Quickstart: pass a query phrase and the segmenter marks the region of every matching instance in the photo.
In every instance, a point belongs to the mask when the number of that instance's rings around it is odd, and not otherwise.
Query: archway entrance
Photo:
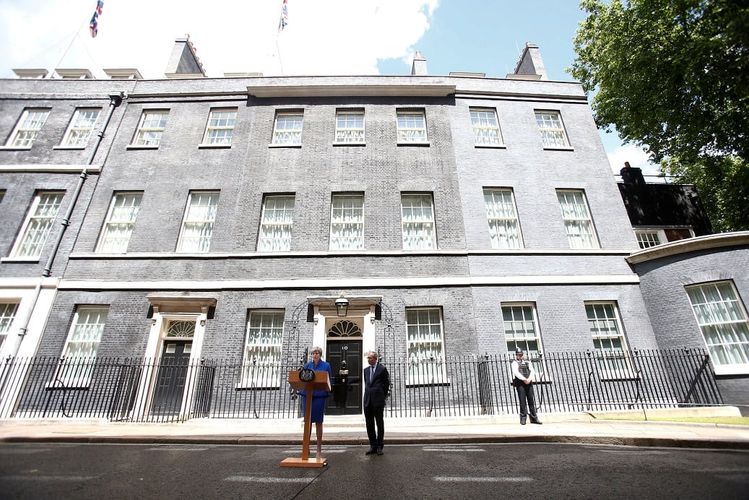
[[[327,414],[334,415],[362,414],[362,332],[357,322],[345,319],[336,322],[328,329],[326,347],[326,361],[331,364],[334,376],[332,383],[332,395],[328,401]]]

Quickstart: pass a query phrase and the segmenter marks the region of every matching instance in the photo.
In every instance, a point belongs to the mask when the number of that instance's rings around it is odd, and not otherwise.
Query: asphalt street
[[[335,499],[412,498],[696,498],[745,499],[749,486],[749,452],[742,451],[563,444],[474,444],[456,445],[434,444],[386,446],[384,456],[365,456],[366,446],[342,445],[323,448],[330,465],[320,469],[280,468],[280,460],[301,454],[298,447],[283,446],[100,444],[5,443],[0,444],[0,497],[27,499],[211,498]]]

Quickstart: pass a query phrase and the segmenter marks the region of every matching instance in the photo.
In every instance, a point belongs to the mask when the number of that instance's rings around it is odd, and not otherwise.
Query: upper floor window
[[[51,230],[58,213],[63,197],[63,193],[57,192],[40,192],[34,198],[30,209],[11,253],[11,257],[24,258],[39,258],[42,253],[42,249]]]
[[[195,191],[190,192],[177,248],[177,252],[194,253],[204,253],[209,251],[213,228],[216,217],[219,195],[218,191]]]
[[[340,143],[365,143],[365,131],[364,110],[347,110],[337,110],[336,115],[336,119],[335,142]]]
[[[471,121],[474,133],[475,141],[475,146],[502,146],[502,139],[498,122],[496,109],[470,108],[470,113]]]
[[[101,108],[77,108],[63,138],[61,145],[68,147],[85,147],[92,133],[99,116]]]
[[[519,303],[517,304],[503,304],[501,308],[503,317],[503,325],[508,353],[513,356],[517,348],[522,349],[527,355],[526,359],[530,360],[537,374],[542,375],[544,371],[540,361],[541,345],[541,338],[537,318],[535,303]]]
[[[441,308],[437,307],[427,308],[406,308],[407,352],[409,364],[408,384],[431,384],[448,382],[445,370],[445,359]]]
[[[720,281],[705,284],[690,286],[686,289],[694,314],[701,331],[717,373],[726,374],[749,373],[749,323],[745,306],[740,298],[732,281]]]
[[[203,145],[224,145],[229,146],[232,142],[233,131],[235,126],[237,112],[237,108],[218,108],[211,109],[203,140]]]
[[[5,302],[6,303],[0,303],[0,347],[1,347],[9,333],[17,312],[18,304]]]
[[[598,241],[588,207],[584,191],[580,190],[557,190],[557,194],[570,247],[574,249],[588,249],[599,248]]]
[[[627,350],[626,342],[622,328],[617,305],[615,301],[607,302],[591,302],[585,304],[587,318],[594,345],[598,367],[603,378],[627,378],[632,376],[633,372]]]
[[[142,193],[138,192],[123,192],[121,193],[115,193],[112,199],[97,248],[96,252],[107,253],[126,253],[129,242],[140,207],[142,198]]]
[[[425,110],[397,110],[397,143],[427,143],[427,134],[425,114]]]
[[[496,249],[513,248],[523,248],[522,239],[512,189],[504,189],[484,188],[484,198],[491,239],[492,248]]]
[[[50,112],[50,109],[38,108],[30,108],[24,110],[22,114],[6,144],[6,146],[12,147],[27,148],[31,147],[38,133],[44,124]]]
[[[291,240],[293,224],[293,215],[295,198],[294,195],[268,195],[264,198],[257,251],[289,251],[291,248]]]
[[[332,195],[331,212],[330,243],[330,250],[356,250],[364,248],[363,223],[363,195],[359,194],[336,194]]]
[[[537,111],[535,113],[536,121],[541,133],[543,146],[545,148],[567,148],[570,146],[559,111]]]
[[[137,131],[133,141],[133,146],[145,146],[158,147],[160,143],[165,128],[169,110],[143,110]]]
[[[89,384],[95,365],[95,360],[108,316],[108,306],[79,306],[76,311],[63,352],[63,357],[57,379],[62,381],[67,387],[81,387]]]
[[[661,230],[646,230],[637,229],[635,232],[638,242],[640,248],[643,249],[648,248],[662,244],[665,240],[665,236]]]
[[[401,198],[402,218],[402,238],[404,250],[427,250],[436,248],[435,223],[432,196],[431,194],[402,194]]]
[[[246,327],[246,334],[244,350],[242,386],[247,387],[279,387],[281,383],[281,362],[283,335],[283,325],[284,315],[283,311],[262,310],[250,312]]]
[[[280,145],[295,146],[303,144],[302,143],[303,113],[298,111],[293,112],[289,111],[278,111],[276,114],[272,142],[273,145]]]

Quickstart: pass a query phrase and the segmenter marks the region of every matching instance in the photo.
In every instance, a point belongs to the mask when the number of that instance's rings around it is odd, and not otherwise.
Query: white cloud
[[[194,0],[157,2],[152,0],[105,0],[97,37],[93,40],[88,33],[88,23],[94,10],[95,0],[0,0],[0,46],[5,47],[0,56],[0,77],[13,77],[12,68],[85,67],[103,78],[102,68],[135,67],[147,78],[162,78],[175,39],[188,33],[209,76],[221,76],[225,72],[259,71],[269,75],[284,73],[288,75],[355,74],[376,74],[378,59],[404,58],[413,53],[414,46],[427,30],[439,0],[288,0],[288,27],[279,34],[277,29],[281,11],[282,0],[226,0],[210,2]]]
[[[631,167],[642,169],[644,175],[658,175],[660,170],[658,165],[650,162],[648,155],[643,148],[632,144],[626,144],[615,148],[607,153],[612,170],[617,175],[624,166],[624,162],[629,162]]]

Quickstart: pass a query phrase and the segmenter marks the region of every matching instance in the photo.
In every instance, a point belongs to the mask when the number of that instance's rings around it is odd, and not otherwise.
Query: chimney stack
[[[426,60],[422,54],[417,50],[414,56],[412,64],[411,75],[427,75],[427,64]]]
[[[620,174],[622,178],[623,183],[638,186],[644,186],[645,182],[644,178],[641,168],[631,167],[629,161],[624,163],[625,166],[620,170]]]
[[[548,80],[548,78],[538,45],[531,42],[527,42],[520,57],[513,75],[522,75],[530,79]]]
[[[185,37],[176,39],[172,52],[165,71],[166,78],[202,78],[206,76],[203,66],[196,54],[196,50],[189,38],[189,34]]]

